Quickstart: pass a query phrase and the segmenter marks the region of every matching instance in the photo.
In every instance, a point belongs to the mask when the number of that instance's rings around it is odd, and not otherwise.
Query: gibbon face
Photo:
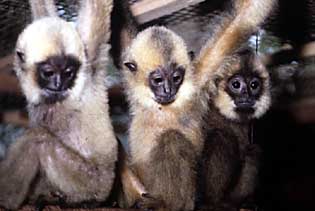
[[[192,84],[191,80],[184,80],[188,77],[192,77],[191,64],[184,41],[177,35],[173,32],[163,27],[151,27],[138,34],[125,54],[124,63],[125,68],[124,75],[128,87],[127,91],[132,101],[136,101],[141,104],[149,107],[160,106],[176,106],[182,103],[182,100],[188,99],[192,92]]]
[[[241,51],[232,57],[223,68],[222,75],[217,79],[218,92],[214,99],[216,107],[218,108],[222,115],[226,116],[229,119],[240,121],[249,120],[254,118],[258,118],[266,112],[270,105],[269,77],[268,73],[260,61],[251,50],[246,49]]]
[[[29,25],[21,34],[18,39],[17,43],[15,61],[15,69],[24,93],[29,103],[34,104],[44,103],[49,104],[63,101],[70,95],[73,97],[79,97],[82,90],[85,78],[83,69],[84,59],[85,61],[84,46],[79,35],[74,26],[58,18],[44,18],[36,21]]]
[[[57,101],[61,101],[65,98],[67,94],[67,90],[71,89],[73,87],[77,72],[81,64],[77,59],[71,56],[61,55],[63,56],[53,56],[49,57],[43,62],[36,63],[36,79],[40,88],[44,91],[46,101],[53,103]]]
[[[176,94],[182,83],[184,78],[185,73],[185,69],[182,67],[177,67],[177,64],[173,63],[165,67],[161,67],[156,70],[151,72],[149,75],[149,85],[152,92],[154,93],[155,97],[155,101],[161,104],[167,104],[172,103],[175,99]]]
[[[253,106],[258,99],[261,94],[262,90],[262,82],[261,78],[257,75],[253,74],[254,75],[247,75],[237,74],[233,76],[228,80],[228,81],[226,89],[227,92],[234,101],[234,103],[236,107],[236,111],[241,113],[250,114],[254,112],[255,111]]]

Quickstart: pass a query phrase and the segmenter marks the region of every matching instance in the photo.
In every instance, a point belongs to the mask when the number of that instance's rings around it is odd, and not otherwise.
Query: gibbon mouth
[[[50,96],[56,96],[54,95],[61,96],[66,96],[68,92],[68,90],[56,90],[48,89],[44,89],[45,95],[49,97]]]
[[[50,94],[62,94],[66,92],[68,90],[57,90],[46,88],[45,87],[44,91]]]
[[[175,97],[175,95],[170,95],[172,96],[155,96],[154,100],[160,104],[164,105],[171,104],[173,101],[174,103]]]
[[[44,89],[45,102],[49,104],[51,104],[62,101],[66,98],[67,94],[67,90],[57,90],[47,89],[48,88]]]
[[[240,112],[249,113],[253,113],[255,111],[254,106],[255,102],[253,101],[238,101],[240,102],[235,102],[236,107],[236,111]]]

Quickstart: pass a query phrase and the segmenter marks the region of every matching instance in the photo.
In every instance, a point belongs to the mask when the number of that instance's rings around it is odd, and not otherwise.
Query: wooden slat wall
[[[144,0],[134,3],[131,7],[131,9],[134,15],[137,19],[140,24],[154,20],[163,16],[168,15],[174,12],[184,8],[201,2],[205,0]]]

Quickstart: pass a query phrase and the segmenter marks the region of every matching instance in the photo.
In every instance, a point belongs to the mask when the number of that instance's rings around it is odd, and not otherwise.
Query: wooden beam
[[[131,9],[133,14],[136,18],[140,24],[165,16],[184,8],[204,1],[206,0],[144,0],[135,3],[131,5]]]

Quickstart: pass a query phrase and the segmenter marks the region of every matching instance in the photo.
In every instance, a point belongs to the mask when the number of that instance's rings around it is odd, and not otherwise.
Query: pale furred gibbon
[[[103,202],[110,194],[114,180],[117,155],[117,143],[109,116],[107,98],[107,93],[104,81],[106,71],[108,46],[104,44],[110,39],[110,16],[112,9],[112,0],[82,0],[77,25],[65,21],[58,17],[52,1],[48,0],[31,0],[32,11],[35,20],[23,30],[18,39],[15,51],[15,71],[26,99],[30,122],[30,128],[9,148],[6,158],[0,162],[0,206],[9,209],[17,209],[22,205],[40,202],[57,203],[62,202],[69,206],[92,202]],[[44,4],[46,8],[41,8]]]

